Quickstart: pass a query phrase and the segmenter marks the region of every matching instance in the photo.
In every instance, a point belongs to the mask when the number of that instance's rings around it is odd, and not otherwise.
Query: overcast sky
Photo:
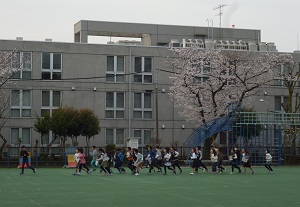
[[[62,42],[73,42],[73,36],[74,24],[80,20],[85,20],[127,22],[158,24],[183,25],[192,26],[207,26],[206,19],[213,19],[214,26],[219,27],[219,21],[218,10],[214,10],[220,3],[229,5],[223,8],[222,27],[230,27],[234,24],[236,28],[249,29],[257,29],[261,30],[262,41],[267,42],[275,42],[278,50],[282,52],[292,52],[299,49],[297,35],[300,39],[300,27],[299,22],[300,0],[148,0],[53,0],[49,1],[43,0],[1,0],[0,13],[1,28],[0,39],[14,39],[17,37],[22,37],[26,40],[33,40],[42,41],[46,38],[51,38],[55,41]],[[91,38],[90,40],[96,42],[97,40]]]

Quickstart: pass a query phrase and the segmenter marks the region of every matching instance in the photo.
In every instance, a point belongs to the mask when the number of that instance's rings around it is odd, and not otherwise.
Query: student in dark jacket
[[[176,175],[176,171],[175,167],[176,167],[180,170],[180,174],[182,174],[182,170],[179,165],[178,160],[179,152],[175,150],[175,149],[172,145],[170,148],[171,157],[170,159],[175,173]]]
[[[24,174],[24,167],[26,163],[27,167],[31,169],[34,173],[36,172],[35,168],[31,167],[28,162],[29,153],[27,151],[25,146],[23,145],[21,148],[20,155],[22,159],[22,170],[20,174],[22,174],[20,175]]]

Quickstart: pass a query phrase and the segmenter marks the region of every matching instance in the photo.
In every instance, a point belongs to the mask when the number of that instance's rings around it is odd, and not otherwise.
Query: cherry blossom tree
[[[228,104],[233,102],[240,106],[243,101],[243,105],[250,104],[252,96],[256,94],[261,86],[273,81],[275,73],[276,66],[286,62],[292,62],[292,55],[275,53],[264,53],[245,51],[212,50],[193,48],[181,48],[177,49],[172,49],[176,57],[169,61],[170,66],[175,69],[177,73],[172,76],[173,84],[170,89],[170,95],[174,102],[176,107],[180,108],[180,114],[186,118],[199,124],[204,123],[212,119],[226,114]]]
[[[177,72],[171,77],[173,84],[170,88],[170,95],[173,100],[176,107],[180,108],[180,114],[188,120],[198,124],[205,123],[215,118],[223,116],[227,112],[228,104],[233,103],[237,106],[244,106],[249,107],[252,98],[258,91],[258,88],[274,80],[275,72],[275,68],[285,62],[291,62],[293,58],[289,55],[276,53],[263,53],[247,51],[221,50],[213,50],[194,48],[178,48],[173,50],[175,58],[169,60],[169,64]],[[208,157],[209,153],[210,142],[217,134],[206,140],[204,146],[204,156]]]
[[[12,101],[17,101],[15,100],[11,100],[10,94],[5,89],[6,86],[15,84],[16,83],[12,82],[10,78],[21,69],[21,65],[17,63],[16,54],[15,50],[11,52],[0,52],[0,137],[2,141],[2,144],[0,148],[0,160],[2,157],[2,153],[5,146],[7,142],[7,139],[2,135],[1,131],[5,124],[6,123],[6,119],[5,119],[8,115],[9,110]],[[17,67],[13,69],[11,67],[12,63],[14,63],[14,61]]]

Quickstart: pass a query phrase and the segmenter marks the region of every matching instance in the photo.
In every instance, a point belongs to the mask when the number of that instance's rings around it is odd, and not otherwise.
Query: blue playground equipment
[[[193,131],[193,133],[188,137],[184,143],[184,146],[194,148],[197,146],[201,146],[204,142],[205,140],[218,133],[224,131],[231,131],[233,128],[233,123],[235,116],[237,110],[241,110],[241,106],[238,105],[234,103],[230,104],[228,104],[228,114],[223,116],[224,117],[216,118],[214,119],[206,123],[205,123]]]

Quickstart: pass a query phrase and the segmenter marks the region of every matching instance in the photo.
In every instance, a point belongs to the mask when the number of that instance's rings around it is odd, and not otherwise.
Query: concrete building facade
[[[0,47],[2,51],[10,51],[16,49],[20,52],[20,57],[29,57],[30,63],[24,64],[24,69],[18,77],[14,77],[15,86],[6,86],[6,90],[20,101],[11,106],[2,134],[7,138],[12,146],[17,145],[17,139],[21,139],[23,144],[30,146],[34,145],[36,140],[40,140],[40,134],[34,131],[35,113],[41,116],[47,112],[51,112],[60,106],[68,106],[76,108],[91,108],[100,119],[101,133],[91,140],[92,145],[103,146],[110,144],[126,146],[127,137],[140,137],[140,144],[143,146],[150,143],[152,138],[159,136],[161,146],[176,145],[180,146],[197,125],[196,123],[186,122],[184,118],[180,117],[168,93],[172,83],[169,77],[174,71],[166,66],[166,60],[173,55],[167,46],[170,42],[176,46],[203,44],[203,47],[221,48],[234,49],[262,51],[277,51],[274,43],[260,43],[260,30],[253,30],[226,28],[222,31],[215,29],[214,36],[208,35],[212,28],[202,27],[179,26],[87,21],[81,21],[74,25],[74,43],[64,43],[48,41],[43,42],[18,40],[0,40]],[[258,102],[262,95],[268,103],[270,110],[281,110],[277,102],[284,99],[287,93],[285,88],[279,85],[266,86],[253,100],[254,109],[265,111],[267,107]],[[141,44],[133,44],[129,41],[124,44],[87,44],[88,35],[131,37],[141,38]],[[43,138],[45,145],[52,141],[51,133]],[[300,54],[294,53],[295,61],[300,61]],[[81,145],[85,145],[84,139],[78,139]],[[221,33],[222,39],[217,40]],[[53,144],[59,145],[59,140]]]

